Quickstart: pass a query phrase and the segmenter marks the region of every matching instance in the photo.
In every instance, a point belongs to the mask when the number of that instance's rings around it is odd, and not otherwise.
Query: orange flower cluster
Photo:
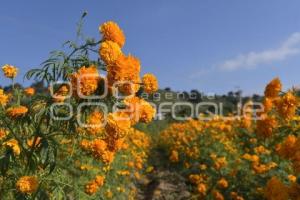
[[[18,68],[15,67],[11,65],[6,64],[6,66],[5,64],[2,68],[4,74],[7,78],[11,78],[11,79],[15,78],[18,72]]]
[[[85,67],[86,66],[81,67],[78,71],[71,74],[70,79],[72,85],[73,93],[76,96],[88,96],[96,92],[100,80],[100,76],[98,72],[97,67],[92,65],[93,66]]]
[[[103,37],[100,49],[99,50],[99,54],[101,58],[107,66],[107,77],[108,85],[113,92],[116,89],[126,95],[135,94],[140,88],[141,83],[140,72],[140,63],[139,59],[131,55],[127,56],[123,54],[121,49],[125,42],[125,37],[122,31],[116,23],[110,21],[105,23],[99,28],[101,33]],[[156,91],[158,87],[157,81],[154,75],[150,74],[146,74],[143,79],[144,91],[151,93]]]
[[[150,73],[146,74],[145,74],[142,79],[143,84],[144,88],[144,91],[147,93],[153,93],[157,91],[158,89],[158,83],[156,77],[152,74],[148,74]]]
[[[285,95],[276,101],[276,107],[278,111],[278,113],[283,119],[288,120],[293,118],[295,114],[298,105],[298,101],[297,99],[291,92],[287,92]]]
[[[35,93],[35,89],[31,87],[27,88],[24,90],[24,93],[28,96],[33,96]]]
[[[28,112],[28,108],[24,106],[14,106],[16,107],[11,107],[6,110],[6,114],[11,118],[15,119],[23,116]]]
[[[0,104],[1,106],[5,106],[8,102],[9,100],[9,96],[5,94],[3,89],[0,89]]]
[[[125,36],[123,32],[120,28],[116,23],[112,21],[108,21],[100,26],[99,29],[100,32],[103,36],[103,41],[110,41],[114,42],[119,45],[120,48],[122,48],[125,43]]]
[[[283,142],[284,143],[279,144],[276,149],[279,155],[283,157],[292,161],[295,172],[299,173],[300,171],[300,139],[293,135],[288,135]]]
[[[21,193],[30,194],[34,193],[37,189],[39,184],[38,183],[38,179],[34,176],[24,176],[20,177],[16,184],[16,187]]]
[[[266,86],[264,94],[265,94],[265,97],[270,98],[276,98],[279,94],[280,90],[281,92],[282,87],[281,80],[280,82],[279,78],[276,78],[274,79]]]
[[[102,134],[104,129],[103,127],[104,119],[105,121],[103,113],[99,111],[94,111],[88,116],[87,121],[88,126],[87,129],[88,133],[92,135],[100,135]]]
[[[8,147],[12,149],[14,154],[16,155],[20,155],[21,149],[20,149],[18,141],[15,139],[11,139],[3,143],[3,145]]]
[[[105,178],[102,176],[95,176],[97,177],[93,180],[86,184],[85,188],[85,192],[90,195],[92,195],[96,193],[99,189],[100,188],[103,186]]]
[[[261,119],[257,121],[256,127],[256,131],[258,135],[259,136],[263,138],[267,138],[272,136],[273,132],[277,126],[278,124],[276,118],[274,116],[266,115],[268,114],[263,114],[263,115],[259,117],[261,117]]]

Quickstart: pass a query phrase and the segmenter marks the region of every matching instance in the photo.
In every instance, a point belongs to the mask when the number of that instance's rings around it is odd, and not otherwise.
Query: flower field
[[[283,91],[280,79],[275,78],[266,86],[260,109],[257,109],[256,102],[249,100],[241,115],[237,116],[232,113],[223,116],[215,115],[209,118],[207,113],[202,113],[196,118],[169,121],[163,128],[158,128],[157,106],[142,94],[153,95],[159,90],[158,79],[151,73],[141,74],[141,62],[136,56],[122,52],[126,39],[122,29],[114,21],[109,21],[99,26],[99,41],[86,37],[80,45],[71,41],[66,42],[70,52],[58,51],[52,52],[51,57],[43,63],[40,68],[30,70],[26,75],[27,79],[41,81],[47,85],[44,89],[32,87],[22,88],[15,85],[15,79],[21,69],[9,64],[2,66],[3,77],[11,80],[11,87],[5,90],[0,88],[0,199],[68,199],[72,200],[99,199],[162,199],[254,200],[258,199],[277,200],[300,200],[300,126],[298,90],[294,89]]]

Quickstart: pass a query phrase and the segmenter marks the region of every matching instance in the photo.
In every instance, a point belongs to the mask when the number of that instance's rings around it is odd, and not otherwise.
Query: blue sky
[[[29,69],[37,66],[48,57],[50,50],[60,49],[63,42],[75,37],[76,23],[84,10],[88,11],[85,26],[85,34],[99,39],[98,26],[108,20],[114,20],[121,26],[126,35],[125,53],[130,53],[140,58],[143,73],[150,72],[156,74],[159,80],[161,88],[169,87],[179,91],[195,89],[206,92],[225,93],[238,87],[248,93],[262,93],[265,84],[274,77],[279,76],[286,88],[299,84],[300,60],[300,1],[294,0],[254,0],[250,1],[230,0],[223,1],[215,0],[136,0],[78,1],[54,0],[50,1],[30,0],[23,1],[5,0],[0,3],[0,65],[8,63],[19,67],[21,71],[18,81],[23,83],[23,75]],[[9,83],[1,76],[1,86]]]

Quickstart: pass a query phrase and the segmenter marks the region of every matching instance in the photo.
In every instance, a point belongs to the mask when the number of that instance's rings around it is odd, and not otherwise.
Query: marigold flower
[[[228,187],[228,183],[226,179],[225,178],[221,178],[217,183],[220,188],[224,189]]]
[[[104,116],[102,112],[98,111],[94,111],[88,116],[87,121],[88,126],[87,129],[88,133],[90,133],[92,135],[97,135],[102,133],[104,129],[103,122],[104,124]]]
[[[87,195],[92,195],[96,193],[100,187],[102,187],[104,183],[105,177],[101,176],[95,176],[97,177],[93,180],[86,184],[85,189],[85,193],[89,194]]]
[[[5,106],[8,102],[9,100],[9,96],[5,94],[4,95],[4,90],[2,89],[0,89],[0,104],[1,106]]]
[[[140,61],[136,58],[130,55],[129,56],[121,55],[120,55],[114,64],[107,66],[107,79],[109,87],[115,86],[114,87],[119,89],[119,91],[127,95],[134,94],[139,90],[140,86],[140,75],[139,77],[140,69]]]
[[[141,102],[140,113],[140,121],[143,122],[148,123],[155,117],[156,111],[152,106],[151,104],[146,101],[142,100]]]
[[[15,78],[18,72],[18,68],[15,67],[11,65],[6,64],[6,65],[3,66],[2,69],[4,73],[4,74],[7,78],[11,78],[11,79]]]
[[[282,88],[282,86],[281,82],[279,78],[276,78],[274,79],[266,86],[264,94],[265,94],[265,97],[269,98],[273,98],[277,97]]]
[[[74,95],[78,96],[83,95],[88,96],[92,94],[97,90],[100,77],[97,69],[96,66],[92,66],[88,67],[83,66],[76,72],[72,74],[71,73],[70,80],[71,82]]]
[[[266,97],[266,99],[265,97],[263,101],[264,111],[265,113],[269,112],[272,108],[273,107],[273,103],[272,99]]]
[[[18,106],[14,107],[11,107],[6,110],[6,114],[10,117],[15,119],[16,118],[22,117],[23,116],[28,112],[28,108],[24,106]]]
[[[31,87],[28,88],[27,87],[24,91],[27,96],[33,96],[35,93],[35,89]]]
[[[279,145],[278,149],[277,150],[278,154],[284,157],[289,159],[289,158],[293,157],[297,149],[298,149],[297,140],[296,136],[292,135],[288,135],[285,139],[283,143]]]
[[[277,127],[277,123],[276,119],[272,116],[266,115],[261,116],[262,119],[258,120],[257,123],[257,128],[256,126],[257,134],[260,136],[264,138],[271,137],[273,133],[273,130]]]
[[[295,183],[297,179],[297,177],[293,175],[288,175],[289,182],[290,181],[293,183]]]
[[[205,195],[207,190],[207,186],[203,183],[200,183],[199,185],[198,183],[197,190],[201,195]]]
[[[116,23],[112,21],[108,21],[100,26],[99,29],[100,33],[103,35],[103,40],[106,41],[108,41],[106,40],[112,41],[118,44],[121,49],[125,43],[125,36],[120,28]]]
[[[20,177],[16,184],[16,187],[21,193],[30,194],[34,193],[37,190],[38,186],[38,179],[34,176],[23,176],[21,177]]]
[[[11,139],[3,143],[3,145],[8,147],[12,149],[14,154],[16,155],[20,155],[21,150],[20,149],[18,141],[15,139]]]
[[[98,190],[99,188],[97,183],[93,180],[92,181],[86,184],[85,187],[85,193],[89,195],[91,195],[95,194]]]
[[[131,124],[130,120],[128,116],[129,115],[124,112],[118,111],[119,112],[110,113],[108,114],[107,119],[107,123],[105,127],[106,134],[111,137],[117,139],[122,137],[126,135],[128,132],[131,126]]]
[[[213,190],[212,193],[212,197],[213,195],[214,200],[224,200],[224,196],[218,191],[217,190]]]
[[[285,200],[289,199],[289,198],[286,186],[276,177],[272,177],[267,183],[264,194],[266,199],[271,200]]]
[[[105,41],[101,43],[101,46],[99,50],[99,54],[102,60],[108,65],[110,65],[114,63],[122,53],[121,49],[120,48],[117,43],[110,41]]]
[[[297,98],[290,92],[288,92],[282,97],[280,99],[276,104],[276,107],[280,116],[287,120],[293,118],[295,114],[298,104]]]
[[[171,153],[170,157],[169,158],[170,161],[175,163],[176,162],[180,161],[179,160],[179,155],[177,151],[176,150],[172,150]]]
[[[144,91],[147,93],[153,93],[157,91],[158,89],[158,83],[156,78],[153,74],[147,73],[149,74],[145,74],[142,79],[143,84],[144,88]]]

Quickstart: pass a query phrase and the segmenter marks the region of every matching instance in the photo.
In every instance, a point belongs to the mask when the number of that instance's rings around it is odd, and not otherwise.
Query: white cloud
[[[243,68],[255,68],[257,65],[262,64],[266,64],[275,61],[285,60],[287,57],[299,54],[300,52],[300,32],[295,32],[297,33],[294,33],[277,48],[273,49],[266,50],[259,52],[250,52],[246,54],[242,54],[232,59],[226,60],[220,64],[218,66],[219,69],[224,70],[233,70]]]

